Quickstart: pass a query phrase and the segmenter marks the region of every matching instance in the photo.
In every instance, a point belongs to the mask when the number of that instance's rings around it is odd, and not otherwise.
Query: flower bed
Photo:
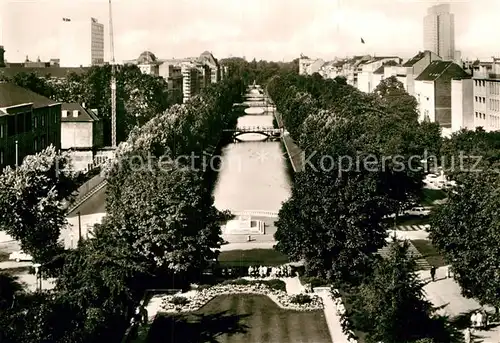
[[[221,285],[250,285],[263,284],[275,290],[287,291],[286,290],[286,285],[284,281],[278,279],[264,280],[255,280],[239,279],[235,279],[233,280],[228,280],[224,281]]]
[[[311,301],[303,304],[292,303],[293,297],[288,295],[286,292],[270,288],[264,284],[260,283],[255,284],[243,285],[234,284],[230,285],[217,285],[197,292],[193,295],[189,297],[187,302],[183,305],[179,304],[179,301],[173,300],[175,297],[179,298],[179,296],[168,295],[164,296],[161,307],[163,312],[187,312],[196,311],[217,296],[224,294],[258,294],[265,295],[272,299],[280,307],[288,310],[305,311],[323,310],[323,306],[322,299],[318,296],[314,295],[310,295]]]

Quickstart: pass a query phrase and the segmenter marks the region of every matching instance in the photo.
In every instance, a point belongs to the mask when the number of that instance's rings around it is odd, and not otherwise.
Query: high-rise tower
[[[455,39],[454,18],[454,14],[450,13],[450,4],[441,4],[430,7],[427,14],[424,18],[424,49],[429,50],[437,54],[444,60],[453,60],[455,57]]]

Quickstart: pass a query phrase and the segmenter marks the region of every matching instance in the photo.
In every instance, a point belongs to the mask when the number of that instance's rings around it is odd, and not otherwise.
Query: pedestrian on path
[[[477,313],[475,312],[474,311],[471,315],[470,319],[471,325],[472,328],[476,328],[477,320]]]
[[[481,312],[477,312],[476,317],[476,328],[480,328],[482,327],[483,319],[483,314]]]
[[[434,266],[432,266],[430,270],[430,273],[432,282],[436,281],[435,280],[436,272],[436,267]]]
[[[469,327],[467,327],[464,334],[465,343],[471,343],[471,331]]]

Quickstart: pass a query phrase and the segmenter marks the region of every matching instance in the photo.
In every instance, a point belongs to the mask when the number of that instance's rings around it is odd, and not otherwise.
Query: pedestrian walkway
[[[461,293],[461,289],[457,282],[452,278],[447,277],[447,272],[448,266],[444,266],[436,269],[436,282],[430,282],[430,275],[428,271],[420,271],[416,273],[423,281],[428,282],[424,287],[426,298],[436,307],[440,308],[439,314],[446,315],[452,318],[462,315],[469,315],[472,311],[480,309],[481,305],[474,299],[465,298]],[[476,338],[475,342],[492,343],[500,342],[500,325],[487,330],[475,330],[472,336]],[[493,308],[489,306],[483,307],[490,313],[494,312]]]
[[[325,318],[331,337],[333,343],[348,343],[349,341],[347,335],[343,332],[341,322],[341,317],[337,313],[337,308],[333,300],[329,291],[321,291],[323,292],[314,293],[321,297],[323,301]]]
[[[284,281],[286,285],[286,292],[290,295],[303,293],[304,289],[303,285],[301,283],[298,277],[286,277],[282,278],[279,278]]]
[[[431,267],[427,260],[423,257],[421,253],[417,250],[413,244],[409,240],[409,253],[416,259],[417,269],[420,270],[429,270]],[[385,257],[388,255],[389,251],[389,245],[387,245],[382,248],[378,250],[378,252],[381,256]]]
[[[425,225],[407,225],[397,226],[397,231],[427,231],[430,227],[431,226],[427,224]]]

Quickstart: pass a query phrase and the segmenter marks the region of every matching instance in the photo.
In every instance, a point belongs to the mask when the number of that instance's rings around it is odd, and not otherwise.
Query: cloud
[[[113,0],[113,16],[115,39],[115,55],[117,60],[136,58],[143,50],[150,50],[160,58],[178,57],[197,55],[205,50],[210,50],[218,57],[237,55],[249,58],[282,60],[295,58],[302,52],[308,55],[329,58],[339,55],[367,53],[412,55],[423,47],[422,36],[422,20],[427,7],[432,3],[428,1],[408,0],[254,0],[250,2],[241,0],[186,0],[180,1],[166,0]],[[3,0],[3,39],[0,44],[6,45],[7,57],[11,61],[24,59],[25,55],[35,56],[40,55],[42,59],[57,57],[59,48],[55,37],[62,17],[81,18],[95,17],[105,25],[105,56],[109,52],[108,17],[108,0],[60,0],[26,1]],[[491,43],[499,40],[500,28],[495,14],[500,12],[499,0],[475,0],[473,5],[464,1],[452,4],[452,10],[455,14],[457,49],[464,50],[464,55],[491,50]],[[365,38],[366,44],[360,44],[360,37]]]

